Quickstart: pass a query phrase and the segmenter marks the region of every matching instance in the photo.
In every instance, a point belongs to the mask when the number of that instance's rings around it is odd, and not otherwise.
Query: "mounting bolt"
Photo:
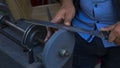
[[[60,57],[68,57],[70,55],[67,50],[63,49],[62,48],[59,52]]]

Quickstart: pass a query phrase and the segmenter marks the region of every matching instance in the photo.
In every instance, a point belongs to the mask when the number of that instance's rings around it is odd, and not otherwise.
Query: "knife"
[[[89,30],[78,27],[68,26],[61,24],[57,24],[50,22],[39,20],[23,20],[27,23],[34,24],[35,25],[39,25],[43,26],[50,27],[58,29],[63,29],[74,32],[79,32],[87,34],[96,36],[100,38],[103,38],[108,39],[109,35],[110,32],[104,31],[93,30],[95,31],[91,30]]]

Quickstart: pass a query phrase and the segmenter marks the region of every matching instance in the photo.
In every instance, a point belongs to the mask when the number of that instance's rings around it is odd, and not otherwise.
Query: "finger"
[[[44,42],[45,42],[50,38],[51,34],[48,30],[46,37],[45,36]]]
[[[54,23],[59,23],[63,18],[64,20],[64,12],[63,11],[59,11],[55,17],[50,21]]]
[[[66,14],[64,22],[65,25],[70,26],[71,24],[72,16],[69,16],[69,14]]]
[[[108,26],[108,27],[101,28],[101,31],[111,31],[115,26],[113,24],[112,26]]]
[[[50,21],[53,23],[59,23],[62,18],[63,17],[56,15],[58,16],[56,16]]]
[[[47,34],[44,40],[45,43],[48,39],[49,39],[51,35],[50,28],[47,27]]]
[[[111,31],[111,33],[109,35],[108,41],[111,42],[113,42],[116,38],[117,37],[113,31]]]
[[[120,45],[120,38],[116,38],[114,42],[115,42],[116,45]]]
[[[64,22],[65,25],[70,26],[71,25],[70,22]]]

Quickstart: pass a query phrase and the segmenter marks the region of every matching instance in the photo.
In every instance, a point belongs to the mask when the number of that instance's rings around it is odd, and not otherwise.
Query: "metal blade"
[[[94,31],[88,30],[81,28],[77,27],[67,26],[61,24],[57,24],[50,22],[38,20],[25,20],[26,24],[27,23],[38,25],[49,27],[55,28],[58,29],[63,29],[74,32],[78,32],[85,33],[90,35],[94,35],[98,37],[103,38],[104,36],[104,34],[100,31]]]

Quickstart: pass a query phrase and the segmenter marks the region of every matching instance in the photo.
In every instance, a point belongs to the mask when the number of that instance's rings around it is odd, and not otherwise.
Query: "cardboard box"
[[[33,7],[32,15],[32,19],[37,19],[41,20],[50,21],[48,12],[48,10],[52,18],[54,17],[58,10],[59,10],[60,6],[57,2],[56,4],[51,4],[39,6]]]
[[[53,17],[56,13],[58,10],[60,6],[58,3],[45,5],[35,6],[37,7],[32,7],[30,0],[6,0],[6,2],[8,5],[11,12],[13,16],[16,20],[21,18],[30,19],[36,19],[49,21],[48,13],[47,10],[50,10],[50,13],[52,17],[53,19]]]
[[[30,19],[32,14],[31,15],[32,11],[32,7],[30,1],[31,0],[6,0],[6,4],[7,3],[10,10],[14,18],[17,19],[23,18]]]

